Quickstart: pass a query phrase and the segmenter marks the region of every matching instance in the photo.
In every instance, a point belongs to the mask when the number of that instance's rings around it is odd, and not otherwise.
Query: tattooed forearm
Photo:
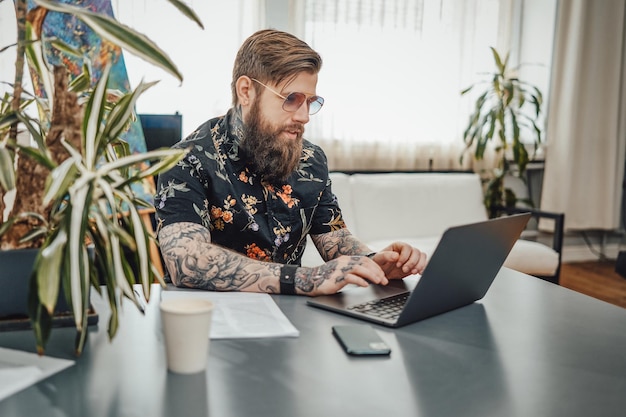
[[[344,228],[339,230],[319,235],[311,235],[312,240],[323,258],[326,261],[334,259],[342,255],[364,255],[372,251],[371,250],[351,234],[348,229]]]
[[[176,223],[165,227],[159,231],[158,237],[165,264],[173,283],[178,286],[220,291],[254,291],[278,293],[278,286],[280,271],[280,266],[275,264],[258,262],[218,245],[212,244],[209,231],[200,225],[189,223]]]
[[[335,283],[342,283],[345,279],[345,274],[349,272],[353,267],[359,264],[363,260],[358,255],[350,258],[349,262],[338,270],[335,266],[327,264],[312,268],[299,268],[296,274],[295,282],[298,289],[303,293],[310,294],[319,288],[322,284],[328,280],[334,280]]]
[[[241,254],[212,243],[210,232],[203,226],[192,223],[176,223],[164,227],[157,233],[166,267],[174,284],[178,286],[219,291],[246,291],[280,293],[280,278],[281,264],[262,262],[248,258]],[[294,278],[297,294],[314,295],[332,293],[343,287],[349,281],[348,276],[355,275],[355,271],[366,259],[362,255],[368,253],[369,249],[355,238],[346,230],[319,235],[314,237],[315,244],[324,248],[325,257],[330,258],[329,262],[314,268],[298,267]]]

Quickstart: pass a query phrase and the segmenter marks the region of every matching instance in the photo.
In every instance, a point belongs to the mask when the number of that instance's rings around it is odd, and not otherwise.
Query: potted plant
[[[495,217],[501,207],[514,207],[519,200],[512,189],[505,186],[505,177],[515,175],[525,182],[526,167],[530,159],[526,144],[531,137],[535,153],[542,140],[542,130],[539,125],[539,120],[543,99],[541,91],[536,87],[519,79],[515,70],[508,67],[509,54],[502,60],[500,54],[492,47],[491,49],[496,68],[495,72],[490,74],[491,79],[473,84],[461,92],[461,96],[467,94],[476,87],[486,86],[476,99],[475,106],[463,135],[467,149],[461,157],[461,163],[466,152],[471,152],[476,160],[482,160],[491,140],[495,141],[496,167],[482,174],[486,183],[484,202],[491,217]],[[530,133],[523,138],[527,140],[522,142],[523,133]],[[532,201],[525,199],[526,203],[532,206]]]
[[[72,14],[86,24],[100,37],[160,67],[182,81],[182,77],[169,57],[146,37],[109,17],[80,7],[48,0],[34,0],[38,10],[35,18],[27,19],[27,0],[14,0],[18,31],[17,42],[16,68],[23,69],[25,56],[33,73],[46,87],[46,99],[23,92],[21,70],[16,71],[11,94],[5,94],[0,103],[0,251],[13,251],[31,247],[36,254],[30,277],[13,279],[29,279],[28,311],[36,339],[38,353],[42,354],[52,326],[52,319],[60,292],[69,304],[77,331],[76,352],[81,354],[87,332],[87,315],[91,288],[100,293],[102,282],[112,310],[108,328],[110,338],[114,338],[118,325],[118,307],[124,296],[141,308],[132,284],[141,284],[147,300],[150,294],[150,284],[156,280],[163,284],[162,278],[151,263],[148,246],[154,238],[139,214],[140,208],[151,205],[138,197],[130,186],[170,167],[181,159],[185,152],[166,149],[140,154],[131,154],[128,144],[119,138],[134,117],[134,105],[141,94],[155,83],[142,83],[133,91],[123,94],[106,89],[110,67],[105,68],[98,82],[91,86],[89,65],[84,66],[82,74],[70,82],[67,70],[61,66],[49,68],[42,52],[42,40],[38,38],[38,27],[48,11]],[[178,0],[167,0],[185,15],[203,27],[194,12]],[[31,134],[33,146],[21,144],[16,140],[18,131],[24,129]],[[5,216],[4,195],[11,190],[16,193],[9,215]],[[54,39],[55,47],[66,53],[80,53]],[[38,117],[31,117],[25,109],[32,103],[37,103]],[[131,169],[146,161],[151,163],[148,170]]]

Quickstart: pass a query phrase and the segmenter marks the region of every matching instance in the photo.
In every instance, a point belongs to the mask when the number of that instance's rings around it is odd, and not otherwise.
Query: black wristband
[[[298,267],[297,265],[282,265],[280,273],[280,294],[294,295],[296,294],[295,279],[295,274]]]

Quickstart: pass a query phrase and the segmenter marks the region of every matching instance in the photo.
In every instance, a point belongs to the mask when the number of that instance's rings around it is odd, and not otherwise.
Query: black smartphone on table
[[[389,347],[382,339],[373,327],[366,325],[337,325],[332,327],[332,332],[346,353],[359,356],[366,355],[390,355],[391,351]]]

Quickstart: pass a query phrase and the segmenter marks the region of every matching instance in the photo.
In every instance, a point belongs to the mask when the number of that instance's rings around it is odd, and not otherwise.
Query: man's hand
[[[365,256],[351,256],[343,255],[318,267],[310,268],[299,268],[296,274],[296,287],[299,293],[312,296],[328,294],[334,294],[347,285],[352,284],[365,287],[372,283],[386,285],[388,282],[384,272],[376,262]]]
[[[403,242],[395,242],[374,255],[372,258],[380,267],[388,279],[400,279],[410,275],[421,274],[425,268],[427,263],[427,256],[419,250]]]

